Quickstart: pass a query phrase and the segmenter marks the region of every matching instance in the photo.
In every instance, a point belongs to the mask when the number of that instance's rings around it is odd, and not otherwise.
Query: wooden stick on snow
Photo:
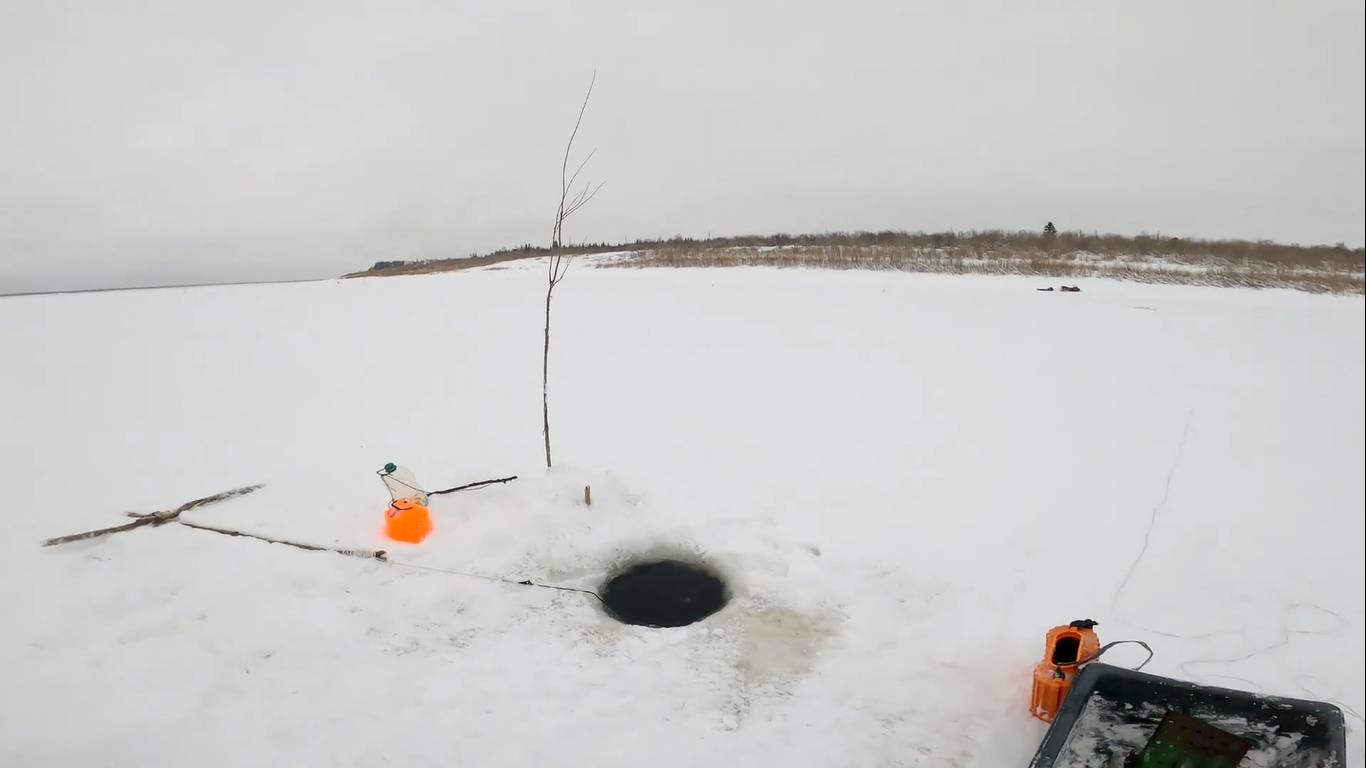
[[[179,524],[195,529],[213,532],[234,537],[244,537],[275,544],[279,544],[310,551],[329,552],[365,559],[387,560],[385,550],[347,549],[322,546],[269,537],[258,534],[188,522],[183,520],[176,520]]]
[[[179,515],[186,511],[251,493],[261,488],[263,484],[243,487],[193,500],[182,505],[173,510],[148,513],[126,513],[131,517],[136,518],[132,522],[121,525],[52,538],[45,541],[42,546],[50,546],[90,539],[109,534],[131,530],[148,525],[159,526],[169,522],[178,520]]]

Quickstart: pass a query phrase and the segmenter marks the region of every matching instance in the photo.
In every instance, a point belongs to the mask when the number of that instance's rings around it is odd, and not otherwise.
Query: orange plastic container
[[[1100,641],[1093,629],[1097,622],[1089,620],[1077,620],[1065,626],[1055,627],[1047,632],[1044,657],[1034,670],[1030,709],[1033,716],[1050,723],[1054,720],[1076,677],[1080,665],[1094,657],[1100,649]]]
[[[400,499],[393,501],[385,513],[385,527],[387,536],[396,541],[411,543],[419,543],[429,534],[433,527],[428,509],[424,506],[410,499]]]

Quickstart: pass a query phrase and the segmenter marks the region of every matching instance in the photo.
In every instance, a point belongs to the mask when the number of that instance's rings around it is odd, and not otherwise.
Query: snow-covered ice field
[[[550,393],[556,469],[542,469],[539,416],[543,272],[529,265],[417,277],[0,299],[0,618],[0,766],[1024,766],[1046,728],[1026,714],[1029,676],[1049,626],[1095,617],[1102,640],[1145,639],[1157,653],[1148,671],[1266,693],[1329,699],[1363,712],[1363,453],[1363,299],[1084,280],[1082,294],[1035,293],[1041,279],[790,270],[572,270],[556,293]],[[648,552],[683,552],[707,559],[728,576],[736,597],[725,610],[694,626],[659,631],[616,624],[590,597],[406,567],[405,563],[595,589],[614,565]],[[167,525],[44,550],[39,542],[256,481],[269,484],[256,494],[185,514],[187,519],[328,545],[388,548],[394,565],[305,551]],[[518,473],[518,482],[433,500],[437,531],[420,547],[386,544],[379,531],[388,497],[373,472],[388,460],[409,466],[429,488]],[[1360,721],[1349,714],[1351,766],[1364,766]],[[1113,663],[1135,663],[1143,654],[1117,648]]]

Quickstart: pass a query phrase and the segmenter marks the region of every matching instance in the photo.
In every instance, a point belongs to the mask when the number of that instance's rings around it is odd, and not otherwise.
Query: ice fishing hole
[[[687,626],[713,614],[725,606],[730,598],[729,589],[721,578],[706,566],[670,559],[661,559],[635,563],[617,572],[608,579],[601,592],[603,602],[609,614],[622,623],[658,628]]]

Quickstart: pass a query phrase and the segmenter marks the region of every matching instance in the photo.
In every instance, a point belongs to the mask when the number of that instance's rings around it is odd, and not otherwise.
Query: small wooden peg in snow
[[[584,489],[584,502],[586,506],[591,506],[592,502],[591,493],[591,486],[586,485]]]

